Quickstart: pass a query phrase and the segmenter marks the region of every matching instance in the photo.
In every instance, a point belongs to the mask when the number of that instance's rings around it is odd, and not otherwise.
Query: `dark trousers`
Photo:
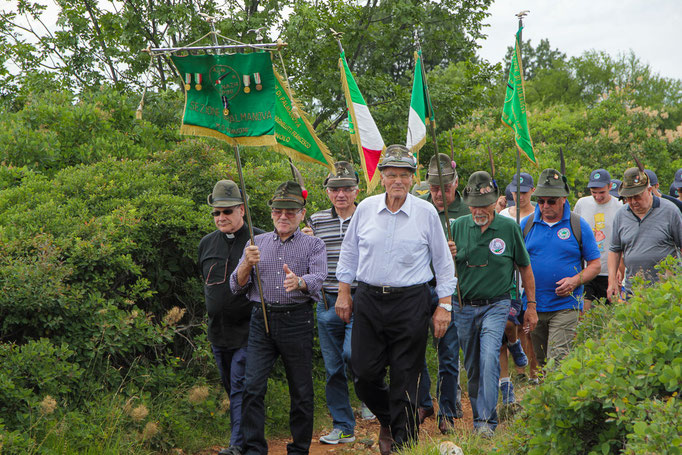
[[[267,390],[268,377],[277,358],[281,356],[285,369],[291,402],[289,423],[293,441],[287,445],[287,454],[308,454],[312,437],[314,405],[312,372],[313,320],[312,306],[286,312],[268,312],[270,335],[266,335],[262,310],[256,306],[252,313],[248,345],[245,386],[242,408],[242,428],[245,444],[245,453],[251,455],[269,453],[265,435],[265,408],[264,401]]]
[[[417,385],[419,374],[423,365],[427,339],[428,324],[430,317],[430,292],[427,284],[399,294],[379,294],[360,286],[354,296],[354,322],[351,340],[351,363],[354,374],[356,394],[377,417],[383,426],[389,426],[397,449],[418,437],[418,419],[416,415]],[[385,384],[386,368],[390,367],[390,387]]]
[[[213,345],[212,350],[220,374],[221,380],[230,400],[230,409],[231,431],[230,445],[242,447],[243,443],[241,428],[242,404],[246,358],[247,352],[247,348],[232,349],[228,349]]]

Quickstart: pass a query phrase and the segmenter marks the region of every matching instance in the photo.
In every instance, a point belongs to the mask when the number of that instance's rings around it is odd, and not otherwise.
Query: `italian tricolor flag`
[[[367,191],[371,192],[376,186],[379,180],[379,175],[376,171],[383,152],[385,148],[384,142],[373,118],[347,64],[344,51],[340,53],[339,66],[341,73],[341,80],[346,99],[349,117],[349,130],[352,142],[356,144],[361,158],[363,169],[367,183]]]
[[[422,68],[422,60],[421,49],[415,55],[415,60],[414,79],[408,121],[408,126],[406,144],[407,148],[418,158],[418,152],[426,142],[426,128],[430,121],[435,121],[433,114],[433,110],[431,106],[426,82],[424,78],[424,72]]]

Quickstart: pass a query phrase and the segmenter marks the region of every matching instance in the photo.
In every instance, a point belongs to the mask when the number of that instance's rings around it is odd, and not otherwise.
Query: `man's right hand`
[[[336,313],[339,318],[346,323],[349,323],[352,314],[353,304],[351,295],[339,293],[335,306]]]
[[[301,229],[301,232],[305,234],[310,236],[314,236],[314,232],[312,228],[308,226],[306,226]]]
[[[259,263],[260,259],[260,253],[258,247],[254,245],[245,248],[245,262],[248,266],[253,267]]]
[[[613,303],[617,302],[619,299],[620,286],[617,284],[611,284],[611,282],[608,286],[607,291],[607,299]]]
[[[451,240],[448,241],[448,246],[452,255],[453,259],[455,259],[457,252],[457,248],[455,243]]]

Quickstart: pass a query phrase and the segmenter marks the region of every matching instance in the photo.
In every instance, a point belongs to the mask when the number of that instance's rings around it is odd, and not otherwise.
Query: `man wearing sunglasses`
[[[438,359],[439,365],[437,386],[438,408],[438,427],[443,434],[452,433],[454,426],[454,419],[462,418],[461,393],[459,382],[459,345],[456,326],[451,322],[445,334],[438,342]],[[445,194],[445,199],[441,190],[441,182],[438,171],[438,163],[435,155],[431,158],[426,179],[429,191],[420,198],[432,203],[437,209],[446,237],[449,224],[456,219],[469,214],[467,206],[463,204],[461,196],[457,190],[458,184],[458,175],[456,169],[456,163],[447,155],[440,152],[441,172]],[[418,402],[418,416],[421,424],[428,417],[434,414],[433,400],[430,394],[431,382],[427,367],[425,359],[419,383]],[[432,312],[436,310],[438,303],[438,297],[436,293],[436,282],[434,278],[430,283]],[[444,206],[444,200],[448,207],[448,220],[445,219]]]
[[[609,277],[607,294],[610,300],[619,296],[620,288],[617,277],[618,266],[622,256],[627,270],[625,285],[626,293],[631,294],[631,280],[634,275],[642,275],[646,280],[657,281],[655,266],[670,255],[680,258],[680,249],[682,245],[682,217],[676,207],[670,202],[653,195],[648,175],[637,168],[630,168],[625,171],[623,181],[619,189],[619,195],[625,198],[626,204],[615,215],[613,226],[613,235],[609,251],[608,262]]]
[[[230,286],[235,294],[244,294],[254,304],[249,332],[242,414],[242,427],[245,453],[249,455],[266,455],[268,450],[265,434],[265,400],[268,378],[277,358],[281,357],[286,373],[290,397],[290,430],[294,441],[287,445],[287,453],[308,454],[312,437],[314,407],[313,394],[312,363],[314,326],[313,302],[320,299],[319,294],[327,274],[327,262],[324,242],[319,238],[303,234],[299,227],[305,216],[306,199],[300,185],[292,180],[279,185],[269,203],[275,230],[254,237],[254,245],[247,245],[236,269],[230,277]],[[258,286],[262,286],[262,295],[266,306],[268,329],[266,329]],[[254,270],[257,265],[259,272],[259,284]]]
[[[536,329],[531,331],[531,337],[538,364],[544,366],[548,358],[563,359],[569,352],[574,340],[580,312],[583,308],[583,285],[598,275],[601,269],[600,254],[592,229],[586,221],[573,213],[566,198],[570,193],[566,178],[559,171],[550,168],[542,171],[534,195],[538,198],[534,214],[527,217],[521,222],[521,227],[525,234],[526,247],[530,255],[535,278],[536,288],[538,323]],[[580,243],[574,229],[580,223]],[[526,234],[527,223],[533,223]],[[528,298],[526,303],[531,304],[533,299]],[[588,264],[583,270],[583,260]]]
[[[455,258],[460,284],[461,306],[455,309],[454,315],[468,379],[468,391],[474,419],[474,430],[484,437],[492,437],[498,424],[496,407],[498,399],[498,387],[500,372],[499,354],[511,303],[511,293],[515,287],[514,271],[516,266],[520,271],[525,291],[531,302],[526,315],[526,323],[532,328],[537,320],[533,306],[535,298],[534,278],[519,226],[511,219],[497,214],[495,209],[499,191],[490,174],[484,171],[477,171],[471,175],[463,192],[463,200],[472,214],[457,219],[452,225],[452,235],[455,246]]]
[[[199,245],[198,262],[203,277],[205,301],[208,317],[208,338],[215,358],[222,383],[230,400],[230,414],[231,428],[230,447],[220,450],[219,455],[238,455],[243,442],[241,427],[241,409],[244,384],[247,344],[252,304],[244,295],[235,295],[229,288],[229,275],[235,270],[249,237],[248,227],[244,221],[244,201],[237,185],[232,180],[221,180],[215,184],[213,192],[207,196],[216,230],[202,238]],[[265,232],[254,227],[254,235]]]
[[[351,342],[351,362],[355,378],[356,394],[380,420],[379,448],[382,455],[400,449],[417,440],[419,425],[416,406],[418,377],[423,365],[431,310],[431,294],[428,284],[434,275],[429,265],[433,264],[437,282],[438,307],[433,314],[434,334],[438,339],[444,335],[450,322],[451,299],[456,283],[452,258],[437,212],[433,205],[408,193],[417,167],[416,159],[404,145],[390,145],[385,152],[385,156],[378,166],[386,193],[366,198],[358,205],[344,238],[336,274],[340,284],[336,312],[343,321],[349,322],[352,313],[354,319]],[[358,286],[355,296],[351,296],[351,284],[357,280]],[[390,386],[384,382],[388,367],[390,374]]]

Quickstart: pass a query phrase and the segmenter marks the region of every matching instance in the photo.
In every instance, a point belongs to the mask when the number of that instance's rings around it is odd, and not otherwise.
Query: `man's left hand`
[[[444,336],[451,321],[451,313],[445,309],[439,306],[436,309],[433,315],[434,337],[438,338],[442,338]]]
[[[532,308],[529,307],[524,313],[524,317],[523,328],[525,333],[530,334],[534,330],[537,325],[538,321],[538,317],[536,309],[534,307]]]
[[[579,283],[579,278],[575,277],[566,277],[556,282],[557,286],[555,292],[557,296],[564,297],[568,296],[578,287]]]
[[[286,292],[289,292],[301,289],[303,287],[299,287],[298,280],[299,279],[289,268],[287,264],[283,264],[283,269],[286,275],[284,282],[284,287]]]

